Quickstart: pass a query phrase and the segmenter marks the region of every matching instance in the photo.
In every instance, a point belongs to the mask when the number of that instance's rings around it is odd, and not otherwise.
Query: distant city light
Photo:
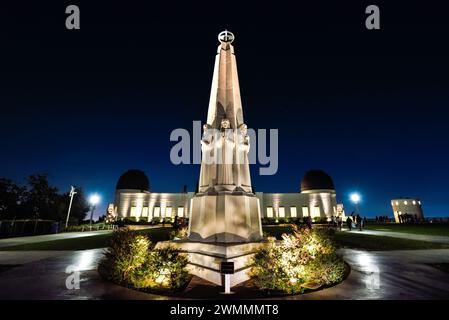
[[[356,204],[360,202],[361,198],[359,194],[357,193],[353,193],[350,195],[350,199],[353,203],[357,203]]]
[[[92,205],[97,205],[100,201],[100,196],[98,194],[94,194],[90,196],[89,201]]]

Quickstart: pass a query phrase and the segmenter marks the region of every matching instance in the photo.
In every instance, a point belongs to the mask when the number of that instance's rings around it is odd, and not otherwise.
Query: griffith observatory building
[[[288,218],[303,218],[309,216],[313,219],[328,218],[332,216],[344,216],[343,204],[337,204],[335,188],[331,176],[320,170],[310,170],[302,177],[300,192],[284,193],[272,193],[256,192],[255,196],[260,200],[261,218],[283,219]],[[189,218],[191,211],[191,201],[195,194],[194,192],[167,193],[152,192],[148,178],[142,170],[129,170],[120,177],[116,186],[115,201],[113,205],[115,215],[119,218],[133,218],[137,221],[151,221],[155,218],[174,218],[175,216]]]

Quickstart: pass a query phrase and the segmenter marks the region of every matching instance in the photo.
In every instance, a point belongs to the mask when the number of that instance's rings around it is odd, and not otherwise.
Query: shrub
[[[126,223],[135,223],[137,222],[137,218],[135,217],[126,217],[122,220]]]
[[[164,218],[163,219],[163,223],[167,224],[171,224],[173,221],[171,217],[166,217]]]
[[[99,272],[106,278],[117,283],[139,289],[177,289],[183,286],[188,280],[188,272],[186,271],[187,259],[185,255],[170,247],[156,250],[152,248],[151,241],[145,236],[136,233],[126,228],[114,232],[112,238],[110,246],[106,252],[104,257],[99,266]]]
[[[151,221],[152,224],[159,224],[160,222],[160,218],[158,217],[153,217]]]
[[[302,292],[307,288],[316,288],[325,285],[331,285],[341,281],[344,277],[345,267],[343,260],[336,255],[336,250],[329,235],[325,231],[319,230],[310,230],[306,228],[300,228],[293,226],[294,232],[291,234],[283,234],[280,242],[270,239],[267,247],[259,250],[255,255],[254,262],[251,273],[256,283],[261,289],[270,290],[280,290],[287,293],[297,293]]]
[[[135,288],[151,289],[156,288],[179,289],[188,281],[188,272],[186,271],[187,259],[185,255],[181,254],[176,250],[170,247],[165,248],[153,251],[149,254],[148,258],[143,266],[134,272],[131,276],[130,281]]]
[[[323,224],[328,222],[326,217],[314,217],[313,220],[314,223],[319,223]]]
[[[171,232],[170,236],[172,240],[175,239],[183,239],[187,238],[188,234],[188,229],[187,227],[183,227],[183,228],[176,229]]]
[[[105,259],[101,262],[100,266],[106,270],[108,279],[119,283],[126,282],[129,278],[131,272],[142,266],[147,259],[151,243],[149,239],[145,236],[136,234],[135,232],[131,231],[127,228],[123,228],[114,232],[111,240],[110,245],[105,254]]]

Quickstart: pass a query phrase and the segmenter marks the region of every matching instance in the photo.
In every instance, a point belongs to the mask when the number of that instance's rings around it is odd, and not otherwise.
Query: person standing
[[[362,231],[362,220],[359,214],[357,214],[356,218],[356,222],[359,228],[359,231]]]
[[[352,219],[348,216],[346,220],[347,227],[350,232],[352,229]]]
[[[342,217],[340,216],[337,217],[337,222],[338,228],[341,232],[342,229]]]

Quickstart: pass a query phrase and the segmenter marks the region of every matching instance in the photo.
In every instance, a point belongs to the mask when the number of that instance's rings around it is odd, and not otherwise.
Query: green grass
[[[32,243],[8,247],[0,248],[0,251],[31,251],[35,250],[39,251],[62,250],[80,250],[93,249],[107,247],[113,233],[108,233],[106,234],[101,234],[93,236],[58,240],[41,242],[37,243]],[[159,241],[169,240],[172,229],[171,227],[162,227],[158,228],[146,229],[135,231],[140,234],[146,234],[150,237],[151,241],[155,243]]]
[[[432,249],[449,248],[449,245],[413,240],[381,236],[377,236],[346,232],[336,232],[335,239],[339,246],[353,248],[369,250],[402,250],[425,249]],[[10,247],[0,248],[0,251],[64,250],[81,250],[107,247],[113,233],[106,233],[93,236],[42,242],[19,245]],[[142,234],[147,234],[154,243],[160,241],[169,240],[172,227],[159,227],[157,228],[146,229],[135,231]],[[283,233],[290,233],[292,229],[289,225],[281,225],[277,226],[263,226],[263,230],[266,235],[273,236],[280,240]],[[422,233],[429,228],[434,228],[431,232],[438,232],[443,230],[443,225],[419,225],[415,226],[405,226],[402,232],[406,232],[406,227],[415,229],[423,227]],[[380,225],[374,226],[381,229],[386,227]],[[392,228],[397,228],[401,226],[392,225]]]
[[[363,249],[372,251],[377,250],[381,251],[386,250],[407,250],[430,249],[436,249],[449,248],[449,245],[415,240],[403,239],[383,236],[367,235],[358,233],[344,232],[337,232],[335,235],[335,240],[338,246],[359,249]],[[282,226],[263,226],[263,230],[267,235],[274,236],[278,239],[281,239],[281,234],[291,232],[291,227],[287,225]]]
[[[414,234],[427,235],[445,236],[449,236],[449,224],[420,224],[416,225],[398,224],[383,224],[381,225],[366,225],[366,229],[371,230],[395,232]]]
[[[381,251],[386,250],[407,250],[430,249],[444,249],[449,248],[449,245],[422,241],[405,239],[382,236],[368,235],[358,233],[344,232],[337,232],[335,235],[335,240],[338,246],[359,249],[372,250],[377,250]]]

